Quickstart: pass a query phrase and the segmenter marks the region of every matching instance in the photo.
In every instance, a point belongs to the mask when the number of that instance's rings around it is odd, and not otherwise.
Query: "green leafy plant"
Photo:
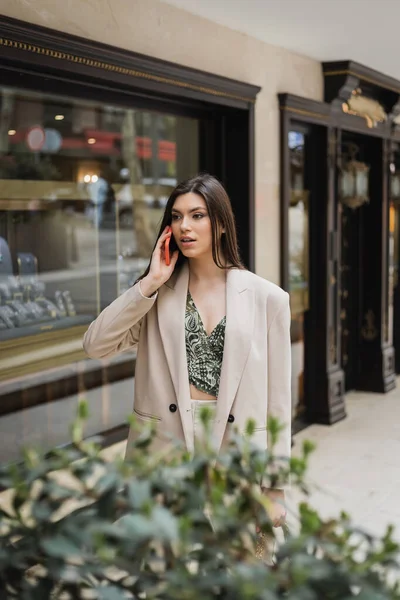
[[[10,513],[2,509],[0,517],[0,599],[94,599],[121,600],[127,598],[174,600],[203,600],[207,598],[269,600],[281,598],[312,600],[358,598],[362,600],[400,598],[396,577],[399,550],[390,527],[380,540],[352,527],[346,514],[342,514],[337,520],[325,521],[307,504],[300,505],[299,531],[279,546],[274,565],[268,566],[255,556],[258,527],[267,537],[275,534],[268,515],[268,499],[260,491],[261,476],[269,473],[271,487],[291,474],[292,484],[308,491],[305,479],[308,458],[314,447],[309,443],[304,444],[301,457],[288,462],[255,448],[250,441],[255,424],[249,423],[246,436],[236,436],[227,450],[217,457],[207,445],[194,458],[177,446],[165,456],[148,452],[154,431],[145,428],[133,446],[132,459],[107,461],[101,452],[99,439],[84,440],[83,433],[88,408],[82,403],[72,430],[73,444],[67,448],[54,450],[46,455],[32,449],[25,451],[23,462],[0,469],[0,484],[14,489]],[[279,435],[279,424],[273,419],[268,425],[273,440]],[[203,414],[204,424],[209,427],[209,414]]]

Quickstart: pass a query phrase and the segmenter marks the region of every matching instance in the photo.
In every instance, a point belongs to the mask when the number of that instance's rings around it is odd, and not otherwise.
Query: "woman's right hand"
[[[141,280],[141,289],[143,294],[149,297],[155,293],[171,276],[173,272],[180,252],[177,250],[170,256],[170,265],[166,265],[165,258],[164,245],[167,238],[172,236],[172,232],[170,232],[168,227],[166,227],[157,242],[151,259],[150,269],[148,275]]]

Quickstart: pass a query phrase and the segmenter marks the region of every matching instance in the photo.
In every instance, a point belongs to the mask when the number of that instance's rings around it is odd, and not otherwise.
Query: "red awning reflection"
[[[83,135],[66,137],[63,136],[60,150],[85,150],[94,155],[121,155],[121,147],[123,142],[121,133],[102,131],[94,129],[88,129],[83,132]],[[137,158],[145,160],[152,158],[153,154],[153,145],[151,137],[140,136],[136,136],[135,141]],[[172,162],[176,160],[176,143],[165,140],[159,140],[157,144],[157,155],[159,160],[163,161]],[[22,129],[17,131],[14,135],[9,136],[9,143],[11,147],[24,142],[26,146],[26,135],[30,129]]]

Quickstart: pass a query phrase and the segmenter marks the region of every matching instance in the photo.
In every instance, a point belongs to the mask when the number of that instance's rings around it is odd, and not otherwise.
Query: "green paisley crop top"
[[[187,296],[185,320],[185,337],[189,382],[199,390],[216,397],[218,396],[225,338],[226,316],[220,321],[208,337],[199,313],[189,292]]]

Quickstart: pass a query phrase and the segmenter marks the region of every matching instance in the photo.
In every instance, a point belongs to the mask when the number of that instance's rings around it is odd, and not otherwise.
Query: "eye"
[[[179,215],[175,214],[172,214],[172,221],[177,221],[179,219]]]
[[[195,213],[193,216],[193,218],[198,220],[199,219],[203,218],[205,215],[202,213]]]

